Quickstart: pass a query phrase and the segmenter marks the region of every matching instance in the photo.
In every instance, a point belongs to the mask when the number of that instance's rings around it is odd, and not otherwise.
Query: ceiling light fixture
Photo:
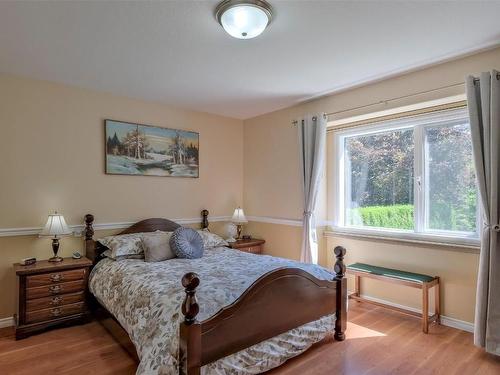
[[[228,34],[239,39],[250,39],[258,36],[264,31],[271,21],[273,17],[273,10],[269,3],[263,0],[225,0],[217,5],[215,12],[215,17]]]

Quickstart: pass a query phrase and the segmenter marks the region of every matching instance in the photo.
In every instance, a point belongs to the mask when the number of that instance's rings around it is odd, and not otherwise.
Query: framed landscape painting
[[[106,159],[106,174],[161,176],[186,177],[199,178],[199,133],[189,131],[172,129],[105,119]]]

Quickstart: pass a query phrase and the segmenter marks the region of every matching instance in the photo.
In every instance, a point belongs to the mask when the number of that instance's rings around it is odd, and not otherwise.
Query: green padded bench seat
[[[365,302],[384,307],[422,318],[422,331],[427,334],[429,326],[429,322],[435,322],[440,325],[440,278],[437,276],[433,276],[403,271],[396,269],[375,266],[363,263],[354,263],[346,267],[346,273],[354,276],[354,292],[348,295],[349,298],[361,302]],[[396,306],[390,303],[386,303],[368,298],[361,294],[361,278],[366,278],[377,279],[381,281],[408,286],[408,287],[417,288],[422,290],[422,313]],[[435,312],[432,316],[429,316],[429,288],[434,288],[434,294],[435,302],[434,306]]]
[[[434,281],[435,277],[430,276],[422,274],[415,273],[403,271],[395,269],[380,267],[362,263],[353,263],[355,264],[348,265],[347,268],[356,271],[364,272],[376,275],[384,276],[408,281],[421,283]]]

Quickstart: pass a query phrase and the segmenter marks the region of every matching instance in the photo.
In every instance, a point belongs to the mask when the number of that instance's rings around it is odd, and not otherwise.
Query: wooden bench
[[[424,333],[428,333],[429,322],[433,321],[440,325],[440,293],[439,288],[440,282],[437,276],[431,276],[382,267],[361,263],[355,263],[347,266],[347,273],[355,276],[355,291],[348,297],[354,300],[362,302],[366,302],[422,318],[422,329]],[[361,277],[365,277],[407,286],[415,288],[422,289],[422,313],[420,313],[374,301],[361,297],[360,282]],[[435,286],[435,313],[429,317],[429,289]]]

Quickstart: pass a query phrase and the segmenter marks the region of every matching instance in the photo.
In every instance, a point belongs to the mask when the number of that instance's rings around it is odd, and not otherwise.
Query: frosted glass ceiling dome
[[[266,1],[260,0],[225,0],[218,5],[215,12],[216,17],[218,21],[228,34],[239,39],[251,39],[261,34],[266,28],[271,21],[273,16],[271,7]]]

